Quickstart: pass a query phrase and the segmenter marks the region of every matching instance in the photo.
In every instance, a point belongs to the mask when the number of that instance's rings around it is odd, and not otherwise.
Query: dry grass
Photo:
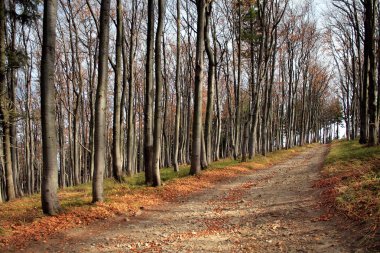
[[[253,170],[266,168],[300,153],[309,146],[295,149],[274,152],[266,157],[258,156],[252,161],[241,163],[228,159],[215,162],[198,176],[189,176],[189,166],[182,166],[178,174],[169,169],[162,169],[161,174],[164,182],[164,186],[157,188],[143,186],[143,175],[137,175],[131,178],[127,178],[127,183],[119,184],[109,179],[105,180],[105,188],[106,202],[97,204],[91,204],[91,184],[85,184],[78,186],[64,189],[59,191],[59,197],[63,211],[59,215],[52,217],[46,216],[42,214],[39,194],[9,202],[0,204],[0,246],[15,245],[21,246],[32,240],[41,240],[49,236],[66,229],[89,224],[97,220],[106,219],[118,215],[133,216],[142,207],[147,207],[161,204],[170,201],[175,201],[192,194],[213,186],[219,182],[247,173]]]
[[[323,180],[318,181],[316,185],[320,187],[325,187],[323,195],[326,199],[326,203],[330,205],[346,216],[363,224],[363,243],[371,243],[376,247],[380,246],[379,239],[375,238],[379,236],[380,228],[380,147],[368,147],[361,145],[356,141],[339,141],[333,143],[322,172],[324,176]]]

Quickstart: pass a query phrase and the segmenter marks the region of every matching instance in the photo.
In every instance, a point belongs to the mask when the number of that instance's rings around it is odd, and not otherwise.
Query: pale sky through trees
[[[311,1],[313,8],[313,12],[318,23],[321,27],[323,27],[325,18],[325,15],[328,10],[329,2],[330,4],[331,0],[311,0]],[[305,1],[303,0],[292,0],[292,3],[295,5],[301,5],[305,3]]]
[[[320,29],[325,29],[327,24],[327,19],[331,8],[329,8],[331,5],[332,0],[311,0],[313,8],[313,14],[318,25]],[[345,134],[346,130],[345,124],[341,124],[339,128],[339,138],[346,138]],[[302,4],[306,1],[302,0],[293,0],[294,5],[295,4]],[[329,56],[328,55],[324,55],[324,57],[329,58]]]

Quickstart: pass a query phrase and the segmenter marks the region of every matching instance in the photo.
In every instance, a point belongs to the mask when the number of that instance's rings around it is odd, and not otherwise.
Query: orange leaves
[[[222,169],[205,171],[199,176],[188,177],[171,181],[164,186],[160,188],[145,187],[132,190],[126,187],[119,190],[114,194],[107,196],[107,202],[90,205],[91,204],[68,208],[65,212],[53,217],[47,216],[41,216],[40,207],[28,209],[22,205],[26,202],[37,202],[38,198],[26,198],[14,201],[17,205],[8,216],[2,216],[0,220],[2,221],[2,228],[10,232],[0,236],[0,245],[10,245],[21,246],[30,241],[39,241],[59,232],[70,228],[87,225],[97,220],[103,220],[117,215],[138,216],[143,212],[140,209],[157,205],[170,201],[176,201],[188,195],[201,191],[214,185],[218,182],[237,176],[250,170],[248,168],[240,167],[231,167]],[[63,192],[60,197],[66,199],[75,198],[79,198],[78,194],[70,192]],[[28,210],[20,215],[20,211]],[[8,209],[4,205],[1,209]]]
[[[320,216],[313,219],[312,220],[313,222],[324,221],[329,221],[333,216],[333,214],[331,213],[327,213],[329,214],[324,214]]]
[[[313,186],[319,188],[321,188],[335,185],[336,184],[340,181],[340,178],[338,177],[332,177],[330,178],[326,178],[319,180],[315,183],[314,184]]]
[[[138,216],[143,214],[143,209],[169,202],[180,201],[185,197],[215,186],[219,182],[252,172],[252,169],[268,167],[272,161],[276,163],[293,155],[290,151],[285,154],[279,153],[267,159],[256,160],[255,162],[243,163],[219,169],[215,168],[204,171],[199,175],[175,179],[168,182],[163,186],[158,188],[148,187],[131,188],[126,185],[120,184],[112,185],[112,189],[107,196],[106,202],[102,203],[90,204],[89,188],[85,185],[61,191],[59,195],[65,211],[55,217],[43,216],[39,204],[39,195],[16,200],[10,203],[0,204],[0,221],[1,225],[0,246],[10,246],[20,247],[31,241],[42,241],[50,236],[71,228],[85,226],[99,220],[105,220],[118,215],[123,215],[127,221],[129,216]],[[225,198],[225,205],[234,205],[244,191],[256,185],[252,181],[230,191]],[[180,236],[185,237],[194,237],[204,233],[213,233],[221,229],[222,220],[205,220],[206,230]]]

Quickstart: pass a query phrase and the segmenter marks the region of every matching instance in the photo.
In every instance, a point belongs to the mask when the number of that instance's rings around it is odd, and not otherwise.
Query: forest
[[[45,214],[52,215],[59,213],[58,189],[92,182],[92,202],[104,201],[103,182],[106,177],[121,183],[128,181],[128,176],[144,172],[146,185],[161,186],[160,169],[171,167],[177,172],[183,164],[190,164],[190,175],[197,174],[214,162],[228,157],[244,163],[258,155],[265,156],[271,152],[317,142],[328,143],[341,137],[371,146],[379,145],[380,78],[379,19],[379,2],[375,0],[333,0],[321,23],[312,1],[270,0],[126,0],[77,1],[65,0],[1,0],[0,8],[0,202],[8,201],[41,192],[42,209]]]

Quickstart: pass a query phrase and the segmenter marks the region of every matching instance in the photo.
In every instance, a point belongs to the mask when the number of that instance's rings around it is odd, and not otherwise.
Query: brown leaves
[[[34,202],[39,201],[35,197],[34,199],[26,198],[18,200],[8,205],[18,205],[12,209],[12,213],[8,217],[4,216],[1,219],[3,228],[10,232],[0,237],[0,244],[4,246],[9,245],[21,246],[30,241],[40,241],[58,232],[71,228],[90,224],[97,220],[103,220],[118,215],[138,216],[142,214],[141,206],[145,208],[161,204],[170,201],[176,201],[188,195],[201,191],[214,185],[218,182],[234,177],[250,170],[243,167],[231,167],[222,169],[205,171],[200,176],[188,177],[171,181],[164,186],[160,188],[145,187],[132,190],[128,188],[122,188],[115,194],[108,196],[108,201],[104,203],[97,203],[93,205],[86,205],[70,208],[65,212],[53,217],[43,216],[41,214],[40,208],[31,208],[23,207],[24,203],[29,201]],[[60,198],[68,198],[79,197],[72,193],[64,192],[60,194]],[[5,205],[1,209],[8,209]]]
[[[11,203],[0,204],[0,219],[2,231],[0,235],[0,246],[13,245],[17,247],[23,246],[30,241],[41,241],[50,236],[71,228],[88,225],[97,220],[104,220],[118,215],[133,216],[138,216],[143,214],[143,209],[163,204],[167,202],[180,201],[186,196],[197,193],[213,186],[219,182],[231,179],[240,175],[252,172],[252,169],[263,168],[269,165],[273,162],[279,162],[295,154],[291,152],[287,152],[285,156],[283,152],[273,156],[269,159],[241,164],[220,169],[210,169],[202,172],[200,175],[171,180],[166,185],[159,188],[147,187],[134,188],[132,189],[125,185],[119,184],[113,186],[112,192],[108,194],[106,202],[102,203],[90,204],[90,196],[88,193],[89,189],[79,186],[78,189],[74,188],[61,191],[59,197],[62,203],[70,203],[76,201],[81,204],[74,206],[67,205],[64,212],[54,217],[48,216],[43,216],[39,204],[40,199],[38,195],[16,200]],[[222,220],[209,220],[204,222],[208,229],[204,231],[197,231],[195,235],[191,233],[187,235],[180,235],[183,237],[192,237],[207,233],[213,233],[221,229]],[[254,182],[249,182],[234,190],[227,195],[225,201],[234,201],[238,199],[240,194],[247,189],[255,186]],[[155,244],[150,246],[154,248]]]
[[[327,221],[331,220],[331,219],[334,215],[331,213],[326,213],[328,214],[324,214],[318,217],[312,219],[311,221],[315,222],[322,221]]]

